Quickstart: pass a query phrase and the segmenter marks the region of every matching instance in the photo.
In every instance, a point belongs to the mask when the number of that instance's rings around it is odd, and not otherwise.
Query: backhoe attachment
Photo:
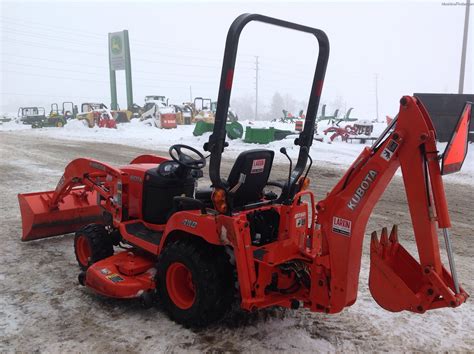
[[[376,232],[372,233],[370,251],[371,266],[369,280],[369,286],[372,296],[381,307],[393,312],[405,310],[422,313],[428,310],[443,307],[457,307],[466,301],[468,295],[458,282],[456,270],[449,231],[450,222],[443,184],[441,178],[441,172],[450,173],[459,171],[467,153],[468,130],[471,113],[471,104],[467,103],[464,109],[442,156],[442,165],[440,166],[433,135],[426,135],[423,144],[418,148],[419,152],[413,152],[410,156],[400,153],[402,170],[421,264],[398,242],[398,229],[395,224],[388,237],[387,228],[383,228],[379,240]],[[440,261],[438,242],[438,234],[434,220],[443,232],[450,269],[449,273]],[[421,112],[426,120],[428,117],[423,107],[418,103]]]
[[[444,153],[440,156],[437,150],[435,129],[425,108],[416,97],[403,96],[400,102],[400,112],[372,147],[365,149],[326,198],[318,203],[317,224],[321,226],[322,240],[321,254],[313,272],[328,274],[330,289],[323,291],[314,291],[313,309],[336,313],[356,302],[363,243],[367,222],[374,207],[398,169],[401,169],[418,257],[413,257],[399,242],[398,227],[394,226],[390,233],[385,227],[379,236],[373,232],[371,241],[369,287],[374,298],[381,307],[394,312],[406,310],[419,313],[442,307],[457,307],[466,301],[468,295],[458,282],[449,231],[451,225],[441,171],[445,174],[459,171],[467,153],[467,142],[471,112],[471,103],[466,104]],[[449,264],[449,272],[441,261],[439,242],[441,234],[444,238]]]

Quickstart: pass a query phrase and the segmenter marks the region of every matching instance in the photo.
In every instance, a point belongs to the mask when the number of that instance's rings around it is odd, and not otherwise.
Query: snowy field
[[[81,141],[111,143],[161,151],[167,151],[171,145],[180,143],[189,145],[201,150],[204,143],[208,141],[210,132],[197,137],[193,136],[194,125],[180,125],[175,129],[158,129],[145,124],[134,118],[130,123],[118,124],[117,129],[97,128],[88,128],[83,121],[75,120],[70,121],[62,128],[49,128],[33,129],[29,126],[13,121],[0,124],[0,131],[16,131],[20,134],[76,141]],[[318,123],[318,134],[324,138],[323,143],[315,140],[311,149],[311,155],[317,164],[329,164],[344,168],[348,167],[360,153],[364,146],[356,141],[350,143],[342,142],[338,137],[332,144],[329,138],[332,132],[326,136],[322,133],[328,126],[326,121]],[[291,158],[297,158],[299,149],[292,143],[297,135],[295,131],[295,135],[291,135],[282,140],[263,145],[257,144],[246,144],[243,139],[231,140],[227,139],[229,147],[225,149],[223,158],[235,158],[240,152],[257,147],[270,149],[277,152],[275,156],[276,162],[285,163],[286,159],[282,154],[278,153],[281,147],[286,147],[287,151]],[[470,144],[469,151],[461,172],[443,177],[448,181],[465,184],[470,184],[474,182],[474,146]],[[271,126],[277,129],[294,131],[295,123],[288,123],[261,121],[254,122],[242,121],[245,137],[245,127],[250,126],[254,128],[267,127]],[[374,123],[374,130],[371,136],[378,137],[386,127],[386,123]],[[440,151],[444,151],[445,143],[438,146]],[[339,125],[342,127],[353,122],[347,123],[343,122]],[[365,144],[370,146],[370,141]]]

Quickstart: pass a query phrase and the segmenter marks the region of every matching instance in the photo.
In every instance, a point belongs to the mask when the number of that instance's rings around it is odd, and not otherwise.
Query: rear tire
[[[187,327],[202,327],[218,320],[228,311],[233,301],[234,294],[233,281],[233,270],[225,253],[220,247],[209,245],[203,241],[189,240],[180,240],[167,246],[158,258],[156,279],[158,296],[165,310],[174,321]]]
[[[98,261],[106,258],[114,254],[112,239],[109,235],[104,225],[98,224],[91,224],[82,228],[76,232],[74,242],[74,249],[77,262],[82,270],[87,270],[89,266]]]

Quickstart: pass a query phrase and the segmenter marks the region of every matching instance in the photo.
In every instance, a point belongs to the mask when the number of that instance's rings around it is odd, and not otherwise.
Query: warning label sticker
[[[382,152],[381,155],[382,158],[387,161],[390,161],[392,157],[398,146],[398,142],[397,144],[394,140],[391,140],[387,146]]]
[[[333,217],[332,231],[348,237],[351,236],[351,221],[338,217],[334,216],[336,217]]]
[[[250,173],[253,174],[261,173],[264,171],[265,163],[266,160],[264,159],[257,159],[252,161],[252,168]]]
[[[307,222],[306,221],[306,213],[304,212],[300,213],[295,214],[296,228],[297,228],[301,227],[306,226]]]

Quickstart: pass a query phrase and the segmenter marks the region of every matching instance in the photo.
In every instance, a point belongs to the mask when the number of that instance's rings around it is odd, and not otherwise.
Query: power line
[[[69,76],[65,76],[47,75],[35,73],[30,73],[13,70],[10,70],[6,73],[13,73],[28,76],[34,76],[41,77],[59,79],[63,82],[65,78],[66,79],[72,82],[91,82],[104,84],[108,84],[110,82],[107,80],[93,80],[81,78],[82,79],[72,78]],[[142,87],[166,89],[188,89],[190,86],[163,86],[159,84],[159,80],[156,80],[156,85],[151,85],[141,84],[138,86]],[[216,80],[216,83],[206,82],[202,82],[197,86],[203,87],[201,86],[213,87],[218,88],[218,84]],[[174,81],[167,81],[170,82],[176,82]],[[198,83],[200,82],[195,82]]]
[[[8,40],[6,41],[11,40],[15,44],[26,44],[26,45],[35,47],[39,48],[43,48],[51,50],[59,50],[65,52],[65,51],[70,52],[75,52],[92,55],[96,56],[103,57],[105,58],[105,54],[100,54],[96,52],[93,52],[80,49],[68,48],[61,47],[55,46],[47,45],[44,43],[39,43],[35,42],[16,39],[11,39],[7,37],[2,39],[4,40],[2,41]]]
[[[147,53],[154,53],[158,54],[162,56],[173,58],[193,59],[209,61],[217,61],[220,65],[221,59],[214,57],[191,55],[174,55],[159,49],[151,48],[149,44],[148,45],[137,43],[136,41],[131,44],[135,47],[136,46],[146,48]],[[47,39],[48,38],[53,40],[67,43],[71,44],[71,39],[62,37],[54,36],[49,35],[51,34],[41,34],[22,31],[19,31],[15,29],[3,28],[2,31],[13,34],[31,38]],[[74,39],[74,45],[77,46],[77,45],[84,46],[90,48],[91,43]],[[101,40],[102,44],[95,43],[93,44],[102,48],[105,48],[104,42],[107,40],[105,36]],[[250,61],[241,61],[247,63],[253,63]],[[44,42],[39,44],[45,44]],[[6,38],[9,39],[8,35]]]
[[[88,74],[97,75],[97,72],[90,72],[81,70],[65,69],[48,67],[48,66],[30,64],[18,63],[1,60],[0,62],[5,64],[36,68],[52,70],[56,71],[73,72],[83,74]],[[138,76],[135,77],[142,80],[157,81],[151,76],[156,75],[156,79],[162,75],[158,73],[144,72],[151,74],[146,77]],[[200,81],[192,80],[180,81],[189,83],[191,81],[197,83],[215,83],[219,80],[215,79],[211,79],[207,81]],[[172,80],[164,80],[159,78],[160,81],[169,82],[181,82],[175,78]],[[105,69],[104,72],[105,74]]]
[[[19,63],[6,61],[5,60],[1,60],[0,62],[4,64],[15,65],[25,67],[30,67],[34,68],[47,69],[57,71],[73,72],[83,74],[88,74],[97,75],[97,72],[92,72],[80,70],[66,69],[48,67],[40,65],[28,64]]]
[[[12,57],[13,57],[31,60],[37,60],[63,64],[70,65],[75,65],[79,66],[84,67],[84,62],[78,63],[66,62],[62,60],[56,60],[47,58],[43,58],[30,56],[23,56],[15,54],[8,53],[2,52],[1,54],[3,59],[4,54],[7,58]],[[89,68],[98,68],[105,71],[108,71],[108,67],[104,65],[104,66],[93,65],[88,63],[87,66]]]
[[[88,36],[97,40],[100,39],[107,39],[106,34],[95,32],[90,32],[82,30],[74,30],[70,28],[62,27],[55,24],[53,29],[50,25],[46,25],[41,23],[28,21],[29,23],[19,22],[15,19],[2,16],[2,21],[11,22],[7,25],[14,25],[21,26],[21,28],[27,27],[28,28],[39,28],[43,31],[53,31],[56,35],[58,28],[62,32],[68,32],[77,36],[83,37]],[[162,47],[185,52],[195,52],[202,53],[202,49],[185,48],[174,46],[169,43],[161,42],[154,42],[154,43],[137,40],[132,40],[133,45],[137,44],[150,48],[150,46],[155,44]],[[241,55],[249,57],[253,56],[252,54],[238,53]],[[219,53],[220,56],[223,52],[215,50],[211,50],[212,52]],[[205,52],[210,52],[208,48]]]
[[[153,75],[156,75],[160,77],[164,76],[168,76],[173,78],[179,75],[184,75],[187,77],[193,77],[206,78],[210,76],[207,74],[200,74],[195,72],[183,74],[183,72],[175,73],[169,71],[169,70],[165,73],[158,71],[150,71],[135,69],[132,71],[135,73],[141,73]],[[2,52],[0,55],[5,55],[6,58],[10,59],[10,57],[26,59],[36,61],[44,61],[56,63],[60,63],[66,65],[72,65],[84,67],[84,62],[80,63],[72,62],[66,62],[62,60],[57,60],[46,58],[42,58],[34,56],[23,56],[15,54],[8,53]],[[93,65],[88,63],[87,66],[89,68],[96,68],[101,70],[104,72],[108,72],[109,68],[105,65],[101,66],[97,65]]]
[[[134,47],[143,47],[147,48],[147,52],[158,53],[161,57],[180,58],[188,58],[209,61],[216,61],[219,66],[221,61],[219,58],[193,55],[174,55],[156,49],[151,46],[149,42],[144,42],[137,40],[132,41]],[[41,39],[48,38],[59,41],[71,43],[70,38],[58,37],[57,35],[53,36],[49,34],[41,34],[22,31],[15,29],[6,28],[7,31],[12,31],[22,36],[33,38],[39,38]],[[23,40],[22,43],[24,43],[38,47],[43,48],[46,43],[38,43],[36,39],[35,42],[31,42]],[[84,42],[74,39],[74,44],[77,45],[87,46],[89,48],[91,44],[90,41]],[[75,48],[67,50],[72,50],[77,52],[81,52],[94,55],[101,55],[95,52],[85,51]],[[106,36],[96,35],[98,40],[104,41]],[[191,51],[188,49],[183,49],[174,47],[169,47],[175,49],[175,48],[179,51]],[[274,59],[272,65],[288,66],[285,64],[277,64]],[[246,60],[238,60],[242,63],[253,63],[253,62]],[[53,47],[48,44],[47,49],[58,49],[58,47]],[[271,71],[281,73],[281,72],[274,69],[270,69]],[[60,47],[59,50],[64,50],[64,47]],[[168,46],[167,44],[161,45],[159,46]],[[21,27],[25,26],[23,23]],[[82,32],[79,32],[82,36]],[[8,36],[6,39],[10,39]],[[203,51],[199,51],[200,54]]]
[[[33,38],[47,39],[48,38],[52,40],[62,42],[71,43],[71,38],[60,37],[48,34],[43,34],[35,31],[34,33],[7,28],[3,27],[2,32],[16,36],[23,36]],[[75,39],[73,45],[80,45],[90,47],[92,43]],[[92,44],[95,45],[105,47],[106,42],[107,38],[102,39],[103,44],[97,43]],[[4,38],[8,38],[11,36],[7,36]]]
[[[81,49],[81,50],[74,48],[68,48],[45,45],[42,43],[39,44],[35,42],[20,40],[15,40],[14,44],[22,43],[30,46],[49,49],[50,50],[59,50],[64,51],[64,50],[93,55],[105,58],[105,54],[99,54],[95,52],[87,51]],[[133,61],[138,61],[159,64],[165,64],[177,66],[195,67],[204,68],[209,68],[216,69],[220,67],[220,64],[216,63],[215,65],[203,65],[199,64],[179,63],[167,61],[163,61],[153,60],[138,58],[134,58]],[[244,69],[249,69],[251,68],[245,67],[241,67]],[[11,40],[8,37],[7,40]]]
[[[0,95],[9,96],[18,96],[29,97],[36,96],[47,97],[51,98],[52,96],[59,97],[64,97],[64,94],[44,94],[32,93],[30,94],[22,93],[2,92],[0,92]],[[79,96],[74,94],[73,97],[78,98],[90,100],[94,100],[98,98],[97,97],[87,96]]]

